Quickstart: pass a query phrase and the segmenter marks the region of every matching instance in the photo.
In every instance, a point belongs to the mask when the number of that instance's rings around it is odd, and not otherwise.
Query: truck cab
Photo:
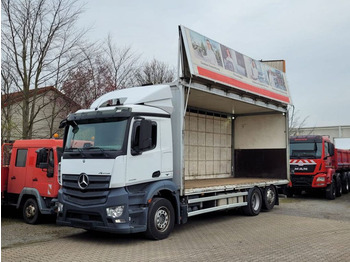
[[[171,180],[173,176],[172,141],[172,133],[170,115],[172,108],[170,87],[165,85],[149,87],[134,88],[118,91],[118,98],[114,103],[105,98],[95,102],[90,109],[81,110],[68,116],[66,123],[61,123],[66,126],[61,180],[62,188],[59,195],[58,216],[57,220],[58,224],[122,233],[140,232],[146,230],[147,201],[151,199],[154,193],[161,191],[176,197],[175,186]]]
[[[58,164],[60,160],[62,152],[62,140],[48,139],[40,140],[18,140],[13,143],[4,144],[2,147],[2,204],[15,206],[17,208],[22,210],[24,221],[30,224],[34,224],[38,222],[41,215],[48,214],[53,214],[54,207],[59,188],[58,179]]]
[[[314,135],[316,136],[298,136],[290,137],[290,164],[291,180],[289,186],[289,195],[296,193],[301,193],[302,190],[321,189],[326,190],[326,197],[330,199],[335,198],[337,191],[341,190],[340,178],[336,172],[334,157],[335,151],[334,145],[327,136]]]

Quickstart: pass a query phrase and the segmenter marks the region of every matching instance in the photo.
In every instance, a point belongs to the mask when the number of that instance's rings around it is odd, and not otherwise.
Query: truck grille
[[[312,185],[313,180],[314,176],[312,175],[291,175],[292,186],[295,187],[311,187]]]
[[[88,186],[84,189],[79,188],[78,180],[80,175],[63,174],[62,179],[62,185],[63,197],[65,201],[85,206],[90,205],[95,205],[102,204],[106,202],[109,191],[110,176],[94,175],[88,175],[88,182],[89,180]]]
[[[306,165],[302,166],[291,164],[290,166],[291,172],[298,173],[313,173],[315,171],[316,165]]]

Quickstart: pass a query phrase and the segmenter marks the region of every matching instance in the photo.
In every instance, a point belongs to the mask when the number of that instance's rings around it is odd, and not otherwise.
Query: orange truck
[[[55,139],[35,139],[33,140],[18,140],[12,143],[6,143],[2,145],[1,185],[1,191],[2,205],[7,205],[14,206],[22,211],[23,216],[25,223],[34,224],[38,222],[42,215],[49,215],[54,213],[59,188],[58,179],[58,171],[60,159],[62,154],[62,149],[63,141]]]

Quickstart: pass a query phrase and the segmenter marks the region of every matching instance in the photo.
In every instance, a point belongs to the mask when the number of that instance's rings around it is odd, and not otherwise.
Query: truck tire
[[[261,210],[262,206],[262,198],[261,191],[256,187],[249,189],[247,200],[247,206],[244,206],[242,209],[243,213],[248,216],[255,216],[259,214]]]
[[[327,186],[326,191],[326,198],[330,200],[334,200],[336,197],[336,191],[335,180],[333,177],[332,183]]]
[[[342,181],[340,177],[340,175],[338,175],[336,179],[336,197],[341,197],[342,193]]]
[[[170,201],[166,199],[162,198],[154,198],[151,203],[149,209],[148,214],[147,229],[145,235],[149,238],[155,240],[159,240],[167,238],[172,231],[174,227],[175,221],[175,214],[174,209]]]
[[[35,224],[39,222],[40,216],[41,215],[40,212],[36,199],[32,198],[28,198],[25,202],[22,209],[23,217],[24,221],[29,224]]]
[[[266,187],[265,188],[263,192],[263,207],[262,205],[263,210],[268,211],[272,209],[273,209],[274,205],[275,205],[277,196],[276,189],[274,186],[271,185]]]
[[[343,175],[342,188],[343,186],[342,192],[343,194],[347,194],[348,193],[350,189],[349,190],[350,185],[348,184],[350,184],[349,177],[349,173],[344,173]]]

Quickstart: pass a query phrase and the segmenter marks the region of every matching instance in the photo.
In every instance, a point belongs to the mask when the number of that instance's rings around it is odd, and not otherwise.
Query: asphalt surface
[[[130,235],[117,235],[102,233],[92,233],[78,229],[56,226],[52,220],[39,225],[27,225],[11,210],[2,208],[1,241],[1,255],[2,261],[319,261],[350,261],[350,193],[333,201],[327,200],[320,196],[304,195],[289,199],[281,199],[279,205],[269,212],[263,212],[255,217],[245,217],[238,210],[194,217],[190,218],[188,224],[176,226],[169,238],[161,241],[151,241],[144,238],[142,234]]]

